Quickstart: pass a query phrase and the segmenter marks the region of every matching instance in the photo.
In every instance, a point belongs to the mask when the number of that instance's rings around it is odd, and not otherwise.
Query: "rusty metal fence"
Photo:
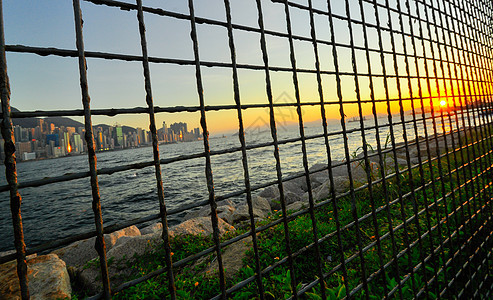
[[[7,185],[0,187],[0,191],[9,191],[16,253],[0,257],[0,263],[15,259],[23,299],[29,299],[26,255],[59,248],[79,240],[95,237],[104,292],[92,297],[109,299],[114,294],[165,273],[170,298],[176,299],[175,270],[201,257],[216,253],[219,270],[220,293],[214,299],[226,299],[250,284],[256,285],[258,299],[266,299],[264,277],[277,268],[286,267],[290,270],[290,297],[296,299],[317,288],[322,299],[330,298],[326,279],[337,272],[342,275],[345,289],[340,298],[368,298],[372,296],[372,283],[385,281],[385,276],[393,275],[396,284],[383,286],[381,297],[415,298],[442,297],[492,297],[492,226],[491,221],[493,128],[492,77],[492,2],[482,0],[343,0],[344,14],[333,12],[334,1],[326,0],[324,8],[315,8],[312,0],[300,1],[274,0],[285,18],[286,31],[267,30],[264,25],[263,0],[250,1],[258,16],[258,26],[237,25],[232,22],[230,0],[224,0],[225,21],[195,16],[194,0],[189,0],[187,14],[146,6],[139,0],[135,3],[109,0],[82,0],[89,3],[135,12],[139,25],[141,56],[89,51],[84,50],[83,21],[79,0],[73,0],[76,49],[67,49],[5,44],[3,17],[0,13],[0,44],[2,119]],[[84,116],[89,171],[23,182],[17,180],[15,146],[12,119],[50,116]],[[26,249],[21,215],[22,189],[90,177],[95,230]],[[6,54],[14,52],[77,58],[78,62],[83,110],[12,112]],[[165,267],[118,286],[111,286],[103,234],[158,219],[163,225],[162,239],[165,250]],[[152,137],[153,157],[151,161],[98,169],[91,115],[115,116],[123,114],[148,114]],[[103,225],[98,177],[154,166],[160,213],[108,226]],[[91,109],[86,62],[90,59],[142,62],[147,107]],[[204,158],[209,199],[167,211],[161,165],[197,158]],[[203,140],[203,152],[163,159],[160,155],[155,114],[199,111]],[[210,207],[214,247],[177,261],[173,259],[168,228],[168,217],[198,207]],[[154,106],[149,64],[170,64],[194,67],[199,104],[195,106]],[[152,57],[148,55],[145,22],[147,14],[189,22],[192,43],[194,60],[169,57]],[[216,209],[218,201],[242,195],[250,210],[249,228],[247,232],[226,240],[220,239]],[[228,287],[225,277],[222,258],[222,248],[251,236],[255,274]],[[222,150],[210,149],[206,111],[236,111],[240,146]],[[241,153],[244,183],[235,193],[216,195],[211,157],[229,153]],[[231,70],[234,95],[230,105],[207,105],[203,93],[203,67]],[[205,24],[227,30],[231,61],[218,62],[201,60],[197,24]],[[252,199],[255,192],[274,184],[278,186],[281,202],[281,216],[271,223],[259,226],[254,217]],[[250,184],[248,151],[261,148],[273,149],[277,180],[259,185]],[[252,108],[268,108],[271,139],[269,143],[246,145],[243,112]],[[242,104],[238,70],[263,70],[268,104]],[[265,268],[260,263],[261,251],[257,239],[260,234],[275,226],[283,226],[286,256]],[[237,64],[235,35],[239,32],[251,32],[259,39],[263,64]],[[304,179],[308,188],[308,208],[289,214],[286,208],[283,183],[298,178]],[[278,145],[300,143],[304,172],[291,176],[283,176]],[[297,110],[299,137],[279,139],[276,129],[275,107],[291,107]],[[291,74],[296,99],[291,103],[274,103],[271,78],[273,71]],[[266,36],[287,40],[291,67],[274,66],[270,63]],[[290,223],[304,215],[309,216],[312,226],[306,233],[311,241],[302,247],[292,247]],[[323,169],[311,170],[307,156],[307,140],[322,139],[325,145],[326,164]],[[302,108],[307,106],[319,108],[324,134],[305,136]],[[316,277],[300,286],[295,271],[298,258],[308,254],[317,262]],[[322,201],[314,201],[310,174],[326,171],[331,182],[329,197]],[[300,96],[300,74],[313,74],[317,78],[318,100],[310,102]],[[315,63],[312,68],[298,68],[294,42],[309,43]],[[352,163],[370,164],[372,160],[378,163],[377,177],[366,167],[367,183],[357,186],[352,177]],[[304,11],[309,17],[310,36],[293,34],[293,11]],[[333,169],[344,167],[349,177],[349,190],[342,194],[335,194]],[[340,162],[331,159],[331,136],[342,136],[345,160]],[[341,130],[332,132],[327,125],[326,107],[338,107]],[[360,133],[363,156],[353,157],[348,146],[348,133]],[[347,130],[346,105],[358,105],[359,128]],[[329,210],[336,229],[327,233],[319,231],[323,221],[316,214],[323,209]],[[331,240],[340,259],[330,268],[326,267],[327,254],[322,245]],[[337,98],[326,99],[323,75],[334,76]],[[356,100],[350,100],[343,97],[342,77],[352,79]],[[333,70],[321,68],[321,46],[331,51]],[[348,42],[336,41],[335,21],[347,25]],[[318,38],[316,18],[324,18],[331,39]],[[349,51],[351,71],[341,71],[340,51]],[[372,126],[364,122],[362,104],[372,105]],[[350,219],[340,219],[342,200],[350,203]],[[372,129],[376,133],[377,150],[368,148],[367,135]],[[352,249],[347,250],[344,241],[350,231],[357,241]],[[364,192],[371,204],[366,211],[357,205]],[[382,145],[379,133],[384,129],[389,131],[389,145]],[[376,99],[376,81],[382,82],[385,97]],[[393,156],[391,173],[384,168],[386,154]],[[370,238],[363,236],[361,227],[372,228],[375,234]],[[405,151],[405,165],[398,165],[398,151]],[[362,95],[361,86],[369,83],[370,97]],[[367,254],[377,251],[377,262],[367,261]],[[363,41],[356,41],[355,27],[361,30]],[[355,265],[360,274],[348,272],[348,264]],[[383,122],[377,103],[386,108]],[[411,118],[406,118],[404,108],[411,105]],[[417,149],[417,162],[413,163],[410,152]],[[441,125],[447,121],[457,129],[448,129]],[[370,47],[370,38],[377,40],[378,47]],[[418,127],[423,124],[424,137],[419,137]],[[357,284],[350,284],[350,277],[357,277]],[[414,261],[410,256],[417,251],[418,260]],[[357,59],[357,52],[363,54],[364,60]],[[442,100],[445,108],[436,106]],[[404,142],[396,141],[398,133]],[[388,255],[381,248],[386,244]],[[419,275],[423,284],[416,283]]]

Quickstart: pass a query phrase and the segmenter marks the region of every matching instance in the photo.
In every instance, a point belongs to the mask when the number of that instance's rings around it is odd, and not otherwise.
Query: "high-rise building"
[[[81,137],[78,133],[76,133],[72,135],[73,140],[73,145],[72,150],[76,153],[81,153],[83,150],[83,145]]]
[[[38,126],[37,125],[34,131],[34,135],[33,138],[39,141],[40,140],[42,139],[42,133],[43,135],[42,127]]]
[[[66,127],[66,131],[71,135],[75,133],[76,131],[75,127]]]
[[[23,155],[23,153],[31,153],[32,151],[32,147],[31,142],[19,142],[15,144],[16,148],[16,152],[18,157],[22,157]]]
[[[20,142],[21,140],[22,131],[22,127],[18,125],[17,124],[14,128],[14,134],[15,142]]]
[[[145,130],[142,130],[142,128],[137,128],[137,140],[138,144],[144,144],[146,143],[145,138]]]
[[[115,129],[116,135],[116,137],[115,144],[120,147],[124,147],[124,140],[123,133],[123,129],[122,127],[117,125]]]
[[[96,139],[97,149],[101,150],[102,148],[103,150],[103,136],[101,131],[99,131],[101,130],[97,131],[97,141]]]
[[[71,152],[70,150],[69,152],[69,148],[72,146],[69,147],[70,140],[70,136],[69,132],[64,132],[63,135],[63,142],[62,144],[64,148],[66,153]]]
[[[51,141],[53,141],[55,147],[59,147],[59,135],[57,134],[47,134],[46,137],[46,143],[49,144],[50,144]]]
[[[169,142],[170,141],[169,136],[169,132],[168,127],[165,121],[163,121],[162,134],[162,138],[165,142]]]
[[[46,125],[45,124],[44,119],[38,119],[37,122],[37,126],[39,126],[39,129],[41,134],[45,133],[44,128],[45,130]]]

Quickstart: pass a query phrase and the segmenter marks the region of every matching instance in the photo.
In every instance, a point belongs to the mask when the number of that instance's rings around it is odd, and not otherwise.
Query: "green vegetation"
[[[471,146],[448,156],[422,165],[422,169],[403,170],[399,176],[372,185],[370,194],[367,187],[337,200],[337,217],[333,209],[332,201],[316,209],[315,213],[318,236],[324,240],[319,244],[325,277],[324,282],[327,299],[341,299],[353,290],[353,298],[362,298],[381,299],[387,292],[392,292],[392,297],[408,299],[421,292],[425,298],[435,298],[441,293],[443,298],[449,299],[463,291],[466,295],[471,291],[483,292],[479,285],[486,276],[491,284],[492,260],[485,256],[493,244],[488,239],[493,229],[489,219],[491,215],[491,183],[493,174],[491,170],[491,140],[480,141],[475,135],[468,135],[468,142],[475,141]],[[289,234],[292,252],[305,251],[294,258],[294,272],[297,290],[319,278],[315,247],[303,248],[313,243],[312,222],[310,215],[306,213],[289,222]],[[204,272],[215,256],[211,254],[203,259],[174,270],[177,294],[180,299],[201,299],[210,298],[220,294],[219,276],[213,272]],[[257,234],[261,270],[283,259],[288,255],[284,238],[283,222]],[[287,262],[263,275],[264,292],[267,299],[285,299],[291,295],[291,281],[292,275]],[[160,299],[169,297],[167,278],[165,273],[114,295],[118,299]],[[176,236],[171,241],[174,262],[214,246],[212,238],[203,236]],[[165,267],[164,248],[156,244],[153,251],[139,257],[130,265],[133,274],[129,279],[137,278],[157,269]],[[227,289],[255,274],[255,259],[253,249],[249,249],[239,273],[226,281]],[[257,299],[259,294],[255,279],[229,296],[234,299]],[[319,283],[303,295],[302,299],[322,299],[321,287]],[[249,231],[246,226],[222,237],[222,241]],[[279,211],[257,225],[265,225],[283,216]],[[342,240],[338,241],[336,217],[339,221]],[[353,222],[355,215],[360,219],[357,225]],[[343,251],[338,250],[341,242]]]

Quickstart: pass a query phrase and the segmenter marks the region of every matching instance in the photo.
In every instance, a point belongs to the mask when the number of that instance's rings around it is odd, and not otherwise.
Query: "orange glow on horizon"
[[[70,144],[71,143],[68,143],[67,150],[69,153],[71,152],[72,148]]]

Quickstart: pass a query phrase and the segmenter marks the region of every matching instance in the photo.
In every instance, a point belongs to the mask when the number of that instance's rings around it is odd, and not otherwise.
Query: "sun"
[[[442,100],[441,99],[440,104],[441,107],[445,107],[447,104],[448,103],[444,100]]]

